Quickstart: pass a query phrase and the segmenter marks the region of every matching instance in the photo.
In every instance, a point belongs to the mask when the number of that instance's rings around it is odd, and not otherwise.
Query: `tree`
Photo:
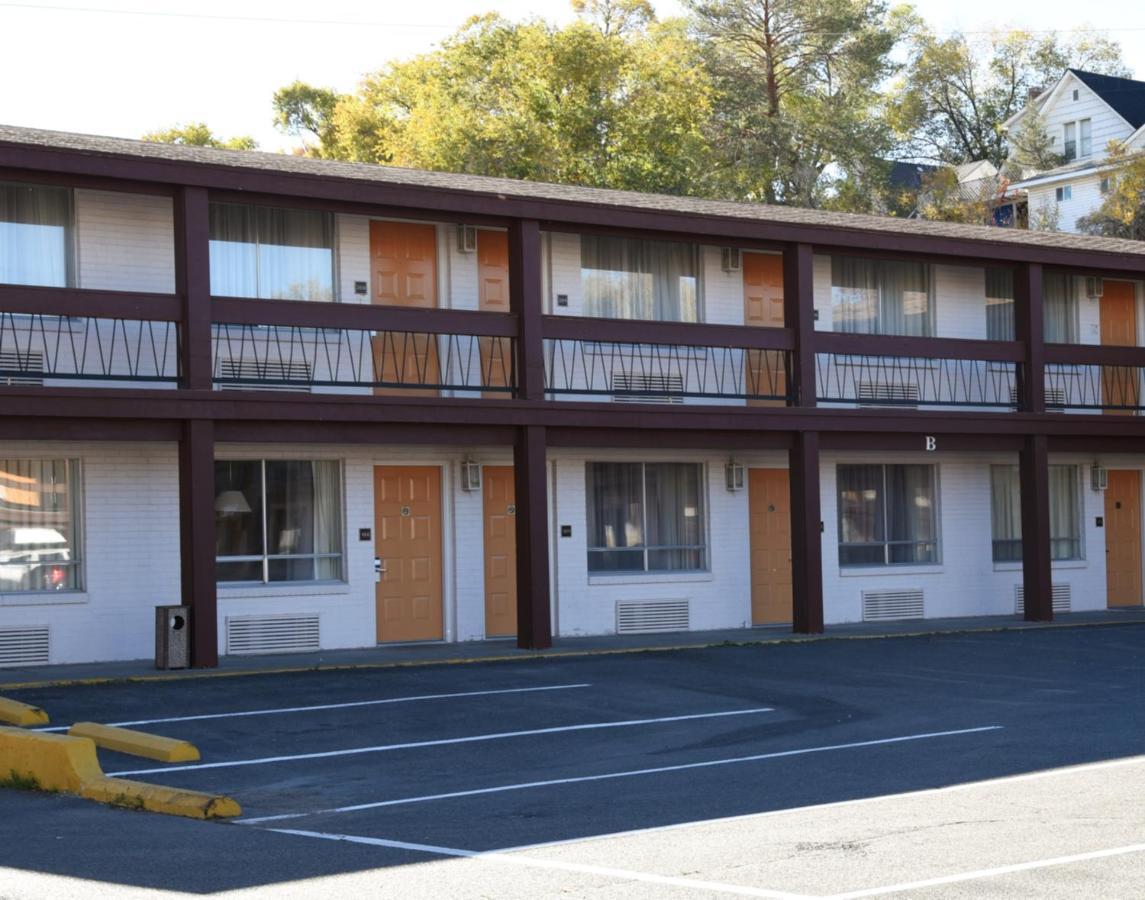
[[[337,144],[334,126],[334,114],[341,96],[331,89],[311,86],[301,81],[296,81],[275,92],[273,99],[274,123],[279,129],[289,134],[303,137],[305,149],[310,156],[327,156]],[[318,143],[307,143],[305,135],[311,135]]]
[[[191,122],[166,129],[149,132],[142,136],[142,140],[152,142],[191,146],[219,148],[237,150],[256,150],[258,145],[254,138],[249,136],[238,136],[226,139],[215,136],[211,129],[203,122]]]
[[[1051,86],[1069,66],[1117,76],[1130,74],[1121,57],[1120,45],[1104,37],[1090,35],[1067,41],[1054,34],[1040,36],[1019,30],[994,34],[975,42],[960,33],[944,38],[922,31],[913,34],[906,73],[893,88],[890,119],[900,136],[904,155],[950,164],[987,159],[1000,169],[1006,157],[1006,136],[999,126],[1026,106],[1031,94]]]
[[[1064,163],[1064,157],[1055,151],[1053,141],[1048,132],[1044,118],[1037,106],[1031,105],[1020,121],[1017,128],[1009,137],[1010,154],[1005,166],[1005,171],[1015,179],[1026,177],[1028,173],[1052,169]]]
[[[982,225],[994,225],[993,215],[994,201],[1005,192],[1006,182],[987,177],[967,183],[960,182],[957,171],[952,167],[944,166],[925,177],[918,205],[919,217],[930,220]]]
[[[1145,152],[1129,150],[1124,144],[1118,143],[1110,146],[1108,162],[1116,167],[1115,174],[1108,176],[1110,187],[1100,208],[1092,213],[1079,219],[1076,224],[1080,231],[1087,234],[1145,241]]]
[[[892,147],[892,135],[880,113],[879,85],[896,71],[893,49],[918,22],[908,7],[889,8],[883,0],[688,0],[695,33],[704,43],[717,88],[709,139],[718,156],[715,192],[740,198],[814,207],[830,200],[849,209],[871,206],[872,175],[886,175],[879,161]]]

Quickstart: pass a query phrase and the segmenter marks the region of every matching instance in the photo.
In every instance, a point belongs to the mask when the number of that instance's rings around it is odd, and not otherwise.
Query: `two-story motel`
[[[555,636],[785,625],[806,633],[861,620],[995,615],[1047,620],[1057,611],[1141,605],[1145,246],[1118,241],[616,192],[0,127],[0,665],[148,658],[156,604],[189,604],[195,665],[213,666],[218,655],[515,636],[522,647],[546,647]]]

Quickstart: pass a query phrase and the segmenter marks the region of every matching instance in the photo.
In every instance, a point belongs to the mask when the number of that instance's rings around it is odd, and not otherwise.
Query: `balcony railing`
[[[1047,344],[1046,387],[1046,405],[1048,409],[1078,412],[1100,411],[1129,414],[1145,409],[1145,394],[1142,389],[1145,372],[1145,348],[1127,347]]]

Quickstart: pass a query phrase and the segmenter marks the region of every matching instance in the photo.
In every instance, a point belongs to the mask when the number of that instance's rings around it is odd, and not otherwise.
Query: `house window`
[[[1084,119],[1079,122],[1079,155],[1083,158],[1087,157],[1091,154],[1092,144],[1092,123],[1090,119]]]
[[[1100,192],[1103,196],[1109,194],[1114,185],[1114,181],[1111,176],[1101,177],[1099,188],[1100,188]]]
[[[930,336],[934,330],[929,267],[921,263],[873,260],[848,257],[832,256],[832,291],[833,321],[835,330],[849,333]]]
[[[1082,558],[1081,535],[1081,512],[1079,494],[1078,467],[1069,465],[1049,465],[1050,535],[1051,560],[1077,560]],[[991,466],[991,515],[993,555],[994,562],[1013,562],[1022,560],[1021,512],[1019,471],[1017,466]]]
[[[265,207],[235,204],[211,204],[209,216],[211,294],[215,296],[297,300],[332,301],[334,297],[334,229],[332,215],[319,211]]]
[[[1061,186],[1055,189],[1055,200],[1060,203],[1060,202],[1072,200],[1072,185]]]
[[[79,590],[81,586],[78,501],[78,461],[64,459],[0,459],[0,593]]]
[[[333,581],[342,579],[342,533],[340,465],[333,461],[251,460],[217,460],[215,466],[216,579],[221,583],[260,583]]]
[[[1049,343],[1078,343],[1078,304],[1076,282],[1074,276],[1057,272],[1046,272],[1044,277],[1043,292],[1044,340]]]
[[[1076,158],[1077,154],[1077,123],[1070,122],[1064,125],[1064,158],[1067,162]]]
[[[987,336],[990,340],[1011,341],[1015,338],[1014,317],[1014,285],[1013,270],[1006,268],[986,268],[985,273]]]
[[[581,240],[581,281],[585,316],[644,320],[698,322],[698,253],[695,244],[590,235],[582,235]]]
[[[1075,88],[1072,92],[1072,97],[1073,101],[1077,101],[1079,98],[1079,90]]]
[[[848,465],[838,465],[839,562],[841,566],[871,566],[936,563],[938,558],[936,503],[936,470],[932,465]]]
[[[619,463],[595,462],[586,467],[588,556],[588,572],[593,573],[620,573],[705,570],[707,564],[703,504],[703,468],[700,464],[678,463]]]
[[[73,283],[72,223],[73,219],[72,191],[66,188],[7,183],[0,183],[0,283],[28,285],[66,287]]]

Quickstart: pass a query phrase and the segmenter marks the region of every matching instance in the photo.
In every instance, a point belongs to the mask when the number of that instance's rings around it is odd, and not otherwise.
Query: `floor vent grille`
[[[307,362],[294,362],[223,359],[219,361],[219,389],[224,391],[249,390],[275,392],[310,392],[311,368]]]
[[[686,599],[680,600],[666,600],[618,601],[616,607],[616,630],[618,634],[633,634],[684,631],[690,629],[690,602]]]
[[[5,350],[0,352],[0,386],[43,386],[44,361],[42,353],[33,351]]]
[[[50,626],[43,626],[25,626],[0,628],[0,667],[39,665],[47,665],[50,661]]]
[[[226,653],[232,655],[250,655],[267,653],[316,651],[320,649],[320,631],[318,614],[285,614],[268,616],[246,616],[226,617]]]
[[[863,621],[884,621],[923,618],[925,614],[924,595],[922,589],[898,589],[888,590],[862,591]]]
[[[684,389],[683,377],[679,375],[652,375],[618,371],[613,374],[612,381],[613,400],[617,402],[632,403],[683,404],[682,393]]]
[[[1070,611],[1071,607],[1072,592],[1070,584],[1052,584],[1052,610],[1056,613]],[[1015,613],[1023,616],[1025,611],[1024,596],[1024,586],[1019,584],[1014,587],[1015,599]]]

